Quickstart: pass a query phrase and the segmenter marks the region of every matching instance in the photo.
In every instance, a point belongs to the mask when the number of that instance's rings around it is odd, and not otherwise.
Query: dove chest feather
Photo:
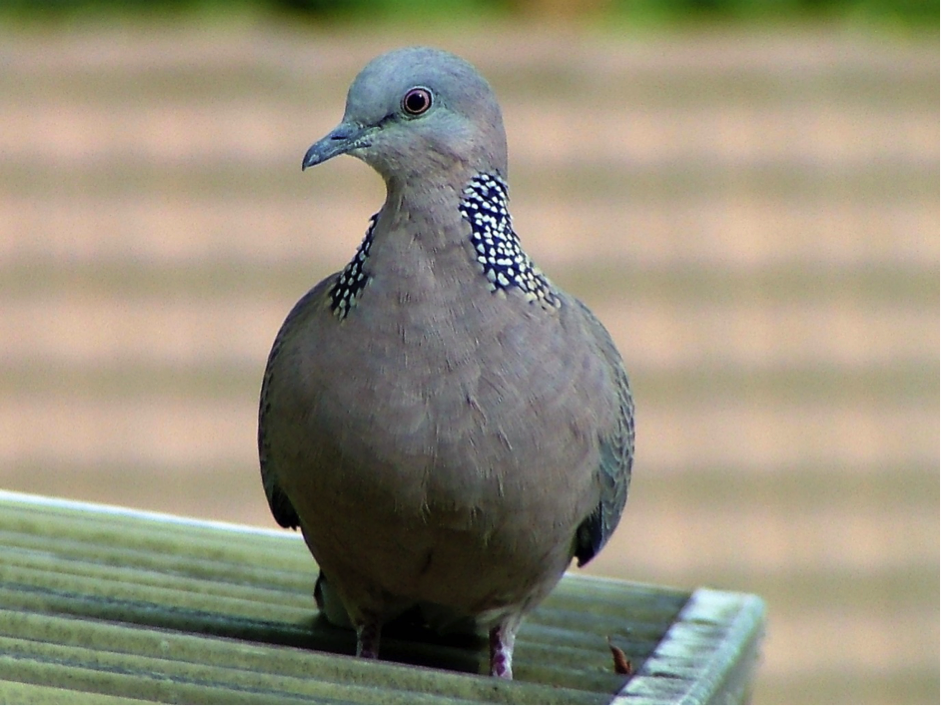
[[[281,448],[307,467],[304,491],[294,496],[313,497],[320,513],[341,512],[352,504],[368,503],[378,515],[421,516],[423,521],[457,527],[488,522],[479,510],[498,500],[507,511],[524,514],[543,512],[565,524],[576,524],[596,500],[590,491],[597,459],[591,421],[581,410],[569,409],[567,401],[583,398],[572,390],[600,385],[602,373],[590,350],[574,348],[565,335],[567,306],[545,307],[519,291],[494,292],[472,258],[472,247],[459,238],[423,253],[421,245],[390,240],[371,244],[366,267],[370,277],[343,318],[337,317],[327,297],[306,324],[333,338],[330,346],[319,345],[318,337],[300,336],[284,343],[281,354],[298,366],[294,379],[302,382],[281,404],[297,407],[289,416],[306,419],[303,435],[283,441]],[[586,502],[556,508],[543,489],[559,481],[584,486]],[[537,432],[548,424],[555,428],[551,445]]]

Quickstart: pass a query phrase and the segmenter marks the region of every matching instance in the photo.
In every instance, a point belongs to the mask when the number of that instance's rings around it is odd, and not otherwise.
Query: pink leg
[[[512,680],[512,658],[515,641],[515,628],[510,628],[504,624],[500,624],[491,629],[489,634],[490,648],[490,676]]]
[[[366,659],[378,659],[381,629],[380,624],[376,621],[371,621],[357,627],[357,639],[356,656]]]

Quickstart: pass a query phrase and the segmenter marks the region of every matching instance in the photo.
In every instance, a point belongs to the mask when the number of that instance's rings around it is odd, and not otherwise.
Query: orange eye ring
[[[422,87],[415,87],[406,92],[402,100],[402,108],[405,113],[410,116],[418,116],[423,114],[429,110],[432,105],[433,101],[431,92],[427,89]]]

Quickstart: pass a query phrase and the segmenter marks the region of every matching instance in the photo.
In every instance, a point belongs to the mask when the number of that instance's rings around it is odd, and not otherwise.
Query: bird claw
[[[489,633],[490,643],[490,676],[509,680],[513,680],[512,665],[512,658],[515,639],[515,632],[507,629],[501,625],[492,628]]]

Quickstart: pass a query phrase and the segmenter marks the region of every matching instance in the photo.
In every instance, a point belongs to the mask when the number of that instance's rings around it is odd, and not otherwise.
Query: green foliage
[[[673,23],[686,23],[707,21],[741,22],[756,21],[809,20],[854,20],[938,28],[939,19],[939,3],[932,0],[615,0],[617,9],[623,14],[635,16],[642,21],[657,21]]]
[[[543,3],[538,0],[523,3],[518,0],[240,0],[234,3],[223,0],[0,0],[0,18],[17,18],[29,20],[57,20],[93,16],[156,17],[203,14],[224,16],[239,11],[313,21],[344,19],[377,19],[419,17],[471,17],[522,14],[537,16],[542,12]],[[586,5],[606,7],[608,15],[640,24],[686,25],[707,22],[738,23],[776,21],[849,21],[906,26],[937,30],[939,22],[939,3],[934,0],[610,0]],[[546,10],[555,3],[545,2]]]

